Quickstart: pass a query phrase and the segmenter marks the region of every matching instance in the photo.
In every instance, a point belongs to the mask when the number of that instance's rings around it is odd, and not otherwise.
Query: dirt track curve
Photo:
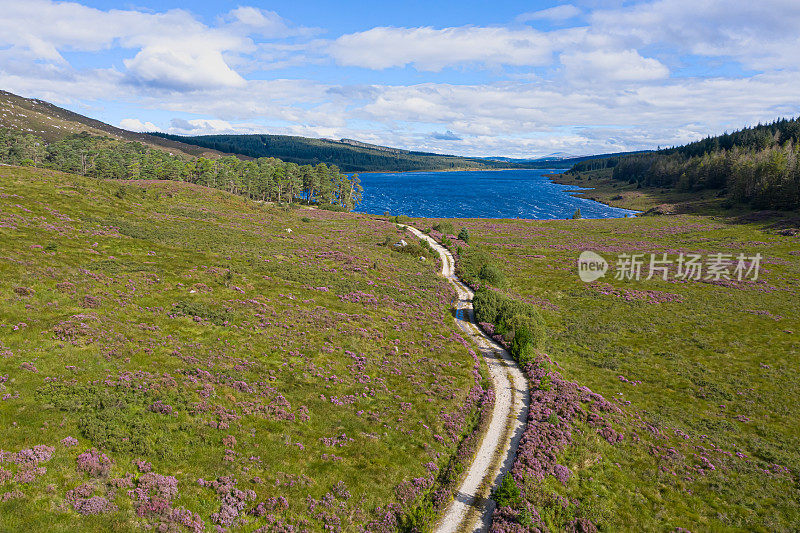
[[[456,277],[454,269],[454,259],[448,250],[417,229],[410,226],[405,227],[418,237],[427,240],[440,255],[442,262],[442,274],[455,287],[459,299],[456,310],[456,321],[459,328],[476,342],[486,362],[495,392],[495,403],[488,428],[482,439],[480,446],[455,496],[437,525],[436,533],[488,531],[495,505],[489,497],[494,488],[513,464],[518,443],[524,430],[529,404],[529,392],[527,380],[509,353],[483,332],[476,324],[472,304],[473,292]]]

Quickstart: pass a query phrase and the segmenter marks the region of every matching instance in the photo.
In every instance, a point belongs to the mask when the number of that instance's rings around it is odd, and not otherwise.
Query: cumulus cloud
[[[571,78],[588,83],[595,83],[599,81],[632,81],[655,80],[667,77],[669,73],[669,69],[656,59],[642,57],[636,50],[627,50],[616,52],[596,50],[587,52],[575,52],[561,55],[560,60]]]
[[[127,118],[120,121],[119,126],[124,129],[139,132],[149,132],[160,131],[161,129],[157,126],[151,122],[142,122],[141,120],[134,118]]]
[[[170,122],[170,127],[167,131],[171,133],[183,135],[231,134],[246,134],[255,133],[261,131],[258,125],[254,124],[237,123],[235,124],[224,120],[209,118],[201,118],[188,120],[180,118],[173,118]]]
[[[307,30],[301,27],[292,27],[275,13],[251,7],[239,7],[222,17],[219,25],[214,27],[203,24],[187,11],[178,9],[155,13],[133,10],[100,10],[72,2],[55,2],[48,0],[28,0],[24,2],[0,0],[0,46],[9,47],[17,57],[22,57],[29,61],[41,61],[67,65],[62,53],[72,51],[94,52],[114,48],[133,50],[133,57],[124,59],[127,81],[160,89],[181,90],[242,86],[247,82],[232,66],[240,56],[258,50],[251,35],[275,37],[304,34]]]
[[[123,60],[132,81],[169,89],[188,90],[207,88],[244,86],[247,82],[226,64],[220,51],[211,49],[192,50],[187,47],[175,48],[169,45],[156,45],[143,48],[133,59]]]
[[[466,26],[438,29],[429,27],[411,28],[378,27],[366,31],[341,36],[331,43],[327,51],[339,65],[382,69],[412,65],[419,70],[437,71],[447,66],[468,63],[478,63],[488,65],[547,65],[551,59],[552,44],[543,34],[533,29],[517,30],[500,27],[478,27]]]

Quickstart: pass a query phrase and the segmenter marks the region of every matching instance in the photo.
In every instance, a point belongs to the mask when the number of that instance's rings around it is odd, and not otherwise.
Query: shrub
[[[428,252],[432,255],[436,255],[436,252],[431,245],[426,239],[419,239],[419,246]]]
[[[531,362],[535,356],[535,350],[542,346],[545,336],[545,331],[539,313],[533,306],[513,299],[489,289],[479,289],[473,299],[476,321],[494,324],[495,332],[503,336],[504,340],[510,344],[510,352],[517,361],[522,364]]]
[[[516,509],[524,505],[521,495],[521,492],[514,479],[511,473],[507,473],[500,484],[495,490],[492,495],[492,499],[497,503],[497,507],[510,507]]]
[[[303,217],[302,216],[301,221],[307,223],[311,222],[311,219],[307,217]]]
[[[463,241],[467,243],[469,242],[469,233],[467,228],[463,227],[459,232],[458,235],[458,239]]]
[[[203,318],[217,325],[221,325],[227,320],[226,312],[217,311],[204,304],[198,302],[180,301],[173,305],[173,313],[180,316],[195,317]]]
[[[482,281],[497,287],[502,287],[505,283],[505,276],[501,270],[492,264],[484,264],[481,268],[478,274],[478,278]]]
[[[429,531],[431,525],[436,517],[432,502],[426,499],[419,505],[408,512],[405,516],[401,517],[398,527],[398,531],[413,533],[411,532]]]
[[[577,208],[574,213],[572,217],[572,219],[581,219],[581,213],[580,208]]]
[[[411,255],[417,257],[425,255],[428,251],[420,244],[410,243],[405,246],[401,248],[397,248],[398,252]]]
[[[433,225],[433,229],[443,234],[447,235],[455,233],[454,226],[449,222],[439,222]]]

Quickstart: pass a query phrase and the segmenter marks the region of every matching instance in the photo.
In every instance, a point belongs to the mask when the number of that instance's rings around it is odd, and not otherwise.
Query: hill
[[[778,120],[772,123],[743,129],[735,132],[711,137],[689,144],[649,153],[596,159],[577,163],[568,172],[573,175],[602,171],[616,181],[634,184],[639,188],[657,188],[696,193],[704,191],[717,191],[719,196],[727,198],[729,206],[738,203],[757,209],[793,210],[800,208],[800,118]]]
[[[194,157],[218,157],[222,155],[219,151],[143,133],[128,131],[62,108],[42,100],[25,98],[0,89],[0,128],[6,128],[35,135],[44,139],[48,142],[58,141],[75,134],[86,133],[96,136],[108,137],[125,142],[138,142],[150,148],[173,154],[178,154]]]
[[[191,158],[181,154],[176,155],[133,141],[126,141],[87,133],[69,134],[61,139],[49,142],[31,133],[0,128],[0,164],[47,168],[102,179],[150,179],[183,181],[225,190],[252,199],[291,204],[296,201],[337,210],[351,210],[361,201],[363,189],[357,176],[346,177],[337,167],[323,164],[303,166],[273,158],[262,158],[245,160],[232,156]]]
[[[395,224],[353,214],[261,204],[233,194],[183,182],[101,180],[40,169],[1,166],[0,171],[0,415],[0,531],[249,531],[383,531],[408,514],[406,523],[421,530],[433,512],[429,502],[446,503],[452,498],[452,484],[472,456],[482,405],[489,405],[477,356],[455,328],[448,306],[455,295],[433,262],[377,244],[400,238]]]
[[[251,157],[274,157],[299,164],[332,164],[347,172],[385,172],[481,169],[486,170],[504,168],[532,168],[532,165],[422,152],[418,152],[380,146],[347,139],[340,141],[281,135],[208,135],[187,137],[162,133],[153,133],[152,135],[220,151],[241,154]]]

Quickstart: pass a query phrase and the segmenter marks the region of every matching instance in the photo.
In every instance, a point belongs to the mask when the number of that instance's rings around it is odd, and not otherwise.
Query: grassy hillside
[[[187,137],[158,133],[153,133],[166,139],[177,140],[216,150],[246,155],[250,157],[274,157],[299,164],[316,164],[320,163],[333,164],[347,172],[382,172],[428,170],[482,169],[511,168],[529,168],[529,165],[456,156],[409,151],[372,145],[349,140],[336,141],[283,135],[210,135]]]
[[[222,154],[218,151],[176,141],[121,129],[62,108],[41,100],[25,98],[0,89],[0,128],[6,128],[42,137],[48,142],[58,141],[71,135],[85,132],[97,136],[110,137],[117,140],[129,142],[138,142],[150,148],[167,152],[195,157],[218,157]]]
[[[588,531],[595,525],[601,531],[794,531],[800,523],[800,408],[796,373],[800,352],[800,244],[797,219],[751,214],[741,218],[682,215],[599,220],[551,221],[452,220],[446,232],[461,233],[470,242],[449,237],[453,249],[460,247],[460,272],[496,295],[518,302],[517,313],[529,313],[543,328],[532,337],[540,348],[528,356],[526,370],[534,386],[529,424],[513,473],[497,497],[501,507],[495,517],[495,531],[519,531],[520,525]],[[668,254],[674,260],[679,253],[718,253],[764,255],[758,280],[705,280],[675,281],[676,263],[671,264],[669,279],[615,280],[618,253]],[[609,274],[590,284],[579,280],[576,268],[577,256],[586,249],[598,252],[611,263]],[[489,327],[509,333],[527,319],[515,315]],[[641,195],[641,207],[653,206]],[[646,194],[644,188],[623,193]]]
[[[462,438],[475,429],[477,413],[487,401],[477,357],[455,330],[448,309],[453,294],[447,283],[436,275],[436,264],[377,244],[397,238],[395,225],[357,215],[259,204],[225,192],[179,182],[98,180],[44,170],[1,166],[0,175],[0,531],[126,531],[154,527],[159,531],[269,530],[286,531],[383,531],[409,512],[424,520],[432,504],[448,501],[447,481],[458,477],[460,463],[449,462],[458,451],[468,459]],[[424,493],[428,503],[416,512]]]

